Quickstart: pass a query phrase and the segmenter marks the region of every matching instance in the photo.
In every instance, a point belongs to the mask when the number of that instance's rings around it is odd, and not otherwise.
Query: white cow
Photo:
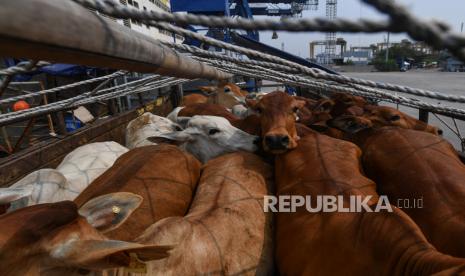
[[[155,115],[148,112],[135,119],[131,121],[128,125],[126,129],[126,146],[130,149],[150,145],[157,144],[156,142],[152,142],[147,140],[148,137],[158,136],[159,134],[166,133],[170,133],[174,131],[178,131],[182,130],[179,125],[170,120],[166,118]]]
[[[219,156],[223,154],[242,150],[250,152],[254,152],[258,149],[256,144],[258,140],[258,136],[251,135],[231,125],[227,119],[215,116],[200,116],[198,115],[191,118],[185,117],[178,117],[178,123],[182,125],[186,125],[185,129],[181,131],[173,131],[169,133],[161,133],[147,139],[154,140],[160,137],[184,143],[180,146],[195,156],[201,161],[205,162],[212,158]]]
[[[128,149],[115,142],[99,142],[85,145],[77,148],[68,154],[56,169],[41,169],[31,173],[20,180],[8,188],[0,189],[0,205],[8,203],[15,199],[8,211],[40,203],[49,203],[67,200],[72,200],[94,180],[102,174],[113,165],[117,158],[128,151]]]

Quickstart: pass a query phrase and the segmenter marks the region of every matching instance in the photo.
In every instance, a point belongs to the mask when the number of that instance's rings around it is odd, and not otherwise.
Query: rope
[[[90,79],[74,83],[61,86],[46,90],[39,91],[32,94],[16,96],[14,97],[10,97],[6,99],[0,100],[0,104],[4,104],[11,103],[16,101],[35,97],[40,96],[45,94],[49,94],[61,91],[68,89],[77,87],[88,84],[91,84],[95,82],[104,81],[110,79],[110,80],[123,75],[127,74],[127,72],[123,71],[120,71],[104,76]]]
[[[325,18],[311,19],[283,19],[279,21],[267,19],[256,20],[218,16],[211,16],[163,12],[159,11],[144,11],[122,5],[112,0],[73,0],[78,3],[97,10],[102,13],[121,19],[134,19],[142,21],[171,22],[180,25],[200,25],[215,28],[228,28],[248,30],[261,30],[290,31],[294,32],[303,31],[336,32],[364,32],[368,33],[381,32],[406,33],[416,40],[425,42],[437,50],[447,49],[465,63],[465,37],[453,33],[450,27],[442,22],[421,20],[408,11],[404,6],[396,4],[395,1],[377,0],[362,0],[363,2],[372,6],[389,16],[389,21],[380,21],[364,20],[352,21],[345,19],[336,19],[330,20]]]
[[[27,73],[35,70],[40,67],[50,65],[50,63],[42,61],[23,61],[14,66],[13,66],[3,69],[0,70],[0,75],[7,76],[7,75],[11,76],[17,74],[23,73]]]
[[[339,85],[327,84],[321,82],[309,80],[309,79],[298,76],[281,73],[259,66],[248,67],[243,66],[239,67],[235,64],[227,63],[223,61],[194,57],[192,57],[211,65],[236,74],[247,74],[252,77],[259,77],[285,83],[295,84],[299,86],[306,86],[310,88],[316,88],[331,92],[343,92],[375,99],[387,101],[395,103],[401,103],[406,106],[424,109],[434,112],[441,112],[453,115],[461,116],[465,116],[465,110],[449,107],[436,105],[396,95],[393,95],[383,91],[368,88],[360,86],[356,86],[357,89],[347,87],[343,87]]]
[[[357,84],[375,88],[385,89],[418,96],[454,102],[465,103],[465,96],[460,96],[447,94],[409,87],[386,83],[377,82],[339,75],[329,74],[319,69],[307,67],[281,58],[257,51],[234,45],[205,36],[201,34],[197,33],[165,23],[159,23],[151,21],[144,22],[144,23],[182,35],[188,36],[201,41],[210,45],[232,51],[252,57],[256,59],[263,60],[273,63],[294,68],[307,75],[313,78],[334,81],[343,84]]]
[[[75,101],[82,100],[89,96],[93,92],[90,91],[71,98],[52,103],[45,105],[35,107],[24,110],[17,111],[4,114],[0,114],[0,119],[21,116],[37,111],[42,111],[42,110],[46,112],[51,111],[50,113],[58,110],[54,109],[54,107],[59,106],[65,108],[67,104],[69,104]],[[121,89],[119,88],[127,89],[131,89],[136,88],[147,83],[147,82],[159,79],[162,77],[155,75],[138,80],[125,84],[123,84],[109,88],[103,89],[99,91],[98,90],[99,94],[109,93],[114,90]],[[135,84],[135,86],[130,86]]]
[[[2,96],[5,90],[8,86],[9,84],[12,80],[14,75],[18,73],[25,73],[33,71],[38,67],[44,66],[49,64],[49,63],[41,61],[23,61],[14,66],[4,69],[0,69],[0,75],[2,75],[6,77],[1,81],[0,82],[0,96]]]
[[[26,119],[66,109],[77,107],[82,105],[104,100],[115,98],[137,93],[141,93],[166,86],[175,85],[188,81],[185,79],[168,78],[159,76],[150,76],[133,82],[117,86],[119,87],[139,83],[137,86],[131,86],[124,89],[104,94],[101,94],[86,98],[86,95],[92,93],[92,91],[72,98],[53,103],[36,108],[33,108],[16,112],[4,114],[0,114],[0,125],[4,125],[16,121],[26,120]],[[114,90],[114,86],[112,90]]]
[[[268,30],[298,32],[308,31],[331,32],[338,32],[342,29],[348,32],[366,32],[371,33],[389,30],[393,32],[403,32],[400,29],[386,21],[380,21],[364,20],[352,21],[345,19],[327,20],[326,18],[300,19],[297,20],[284,18],[280,21],[268,19],[253,20],[239,17],[235,18],[220,16],[214,16],[198,15],[179,13],[171,13],[160,11],[143,11],[132,7],[120,5],[111,0],[72,0],[87,7],[93,8],[121,19],[151,20],[161,22],[170,22],[179,25],[200,25],[215,28],[227,28],[249,30]]]
[[[243,60],[236,58],[212,52],[207,51],[194,47],[186,45],[180,45],[169,42],[162,42],[168,45],[174,47],[178,49],[186,51],[198,56],[203,56],[220,60],[223,60],[244,65],[257,65],[263,67],[267,67],[286,72],[295,73],[297,72],[294,68],[277,64],[266,62],[259,61],[255,60]],[[348,84],[357,88],[358,90],[376,94],[387,98],[396,103],[404,103],[410,106],[414,105],[414,100],[399,96],[395,96],[379,90],[374,90],[364,86],[353,84],[348,81]],[[435,105],[434,106],[440,109],[445,112],[449,112],[452,114],[456,114],[455,109],[445,109],[441,106]],[[423,103],[417,107],[422,108],[426,107],[430,110],[433,106],[428,104],[424,102],[420,102]],[[208,62],[208,59],[198,59],[207,62]],[[222,70],[226,70],[228,68],[221,67]],[[364,96],[370,98],[365,92]],[[462,115],[460,112],[456,115]]]
[[[448,49],[459,58],[465,61],[465,37],[453,33],[449,27],[442,23],[431,21],[426,22],[415,17],[405,8],[396,4],[392,1],[378,0],[361,0],[388,15],[389,20],[379,22],[367,20],[351,21],[343,19],[330,20],[324,19],[285,19],[281,21],[269,20],[253,20],[238,18],[203,16],[188,14],[175,14],[163,12],[143,11],[122,5],[112,0],[72,0],[78,3],[94,9],[101,13],[120,19],[135,19],[151,26],[185,36],[191,37],[204,43],[245,55],[250,59],[240,59],[206,51],[195,47],[167,42],[162,42],[173,48],[187,52],[197,59],[213,65],[226,71],[241,75],[245,75],[289,83],[325,91],[341,91],[374,99],[390,101],[413,107],[439,111],[461,116],[465,115],[465,110],[435,105],[389,93],[383,90],[395,91],[412,95],[448,101],[465,103],[465,96],[450,95],[432,91],[385,83],[380,83],[351,77],[329,74],[318,69],[304,66],[281,58],[242,47],[230,44],[166,23],[171,22],[184,25],[188,24],[214,27],[235,28],[249,30],[323,31],[354,32],[377,32],[381,31],[406,32],[414,39],[424,41],[436,49]],[[92,100],[102,99],[111,95],[121,95],[127,93],[133,93],[147,89],[154,80],[142,79],[137,89],[130,91],[128,86],[122,90],[118,90],[121,86],[101,90],[97,89],[58,103],[51,104],[46,108],[64,108]],[[39,66],[40,62],[30,68],[23,65],[0,70],[0,75],[11,76],[24,70]],[[0,120],[14,118],[35,112],[40,110],[31,109],[22,111],[0,115]],[[29,97],[54,92],[85,83],[97,81],[93,79],[76,84],[41,91],[33,95],[25,95]],[[186,80],[162,79],[158,81],[177,83]],[[20,97],[15,97],[0,101],[0,103],[12,102]],[[105,76],[105,82],[117,76],[109,77]],[[42,112],[48,112],[41,106]],[[159,75],[152,78],[160,79]]]

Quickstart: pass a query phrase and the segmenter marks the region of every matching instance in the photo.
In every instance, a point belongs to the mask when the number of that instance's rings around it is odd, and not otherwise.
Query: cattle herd
[[[278,91],[260,95],[248,94],[232,84],[227,84],[214,101],[210,95],[216,88],[202,87],[203,94],[185,95],[183,106],[176,108],[165,118],[146,112],[129,123],[126,129],[126,146],[111,142],[91,143],[78,148],[68,154],[56,169],[43,169],[33,172],[8,188],[0,189],[0,275],[270,275],[465,275],[465,167],[454,148],[442,138],[440,129],[415,119],[393,108],[372,104],[360,97],[339,93],[317,100],[294,96]],[[388,198],[391,211],[312,212],[300,207],[294,212],[264,212],[265,197],[292,196],[317,197],[322,195],[340,196],[347,205],[351,196],[369,197],[368,205],[373,207],[381,196]],[[398,206],[405,202],[422,202],[421,206]],[[223,105],[214,103],[223,96]]]

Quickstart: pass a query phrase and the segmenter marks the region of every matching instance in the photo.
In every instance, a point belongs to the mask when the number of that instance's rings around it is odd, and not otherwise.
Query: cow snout
[[[265,136],[265,143],[267,147],[271,150],[283,150],[287,149],[290,143],[290,139],[289,136],[285,135],[273,135],[271,136]]]

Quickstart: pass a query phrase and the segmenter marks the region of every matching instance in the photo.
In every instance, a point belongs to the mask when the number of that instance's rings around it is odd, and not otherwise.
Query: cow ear
[[[333,101],[329,99],[326,99],[319,102],[318,102],[314,109],[316,111],[325,112],[330,113],[334,105],[334,103]]]
[[[295,107],[299,109],[305,107],[306,103],[306,101],[300,100],[296,100],[294,104]]]
[[[246,106],[247,106],[253,109],[255,108],[257,104],[257,100],[253,99],[250,99],[246,98],[245,100]]]
[[[86,218],[89,224],[98,230],[104,233],[115,229],[125,222],[128,217],[139,207],[143,200],[141,196],[131,193],[122,192],[118,193],[114,193],[100,196],[92,199],[83,205],[79,210],[80,215]]]
[[[161,259],[165,258],[169,256],[169,252],[173,247],[169,246],[145,245],[115,240],[75,240],[61,243],[60,243],[50,251],[50,256],[57,261],[65,265],[83,269],[88,269],[90,270],[99,269],[97,270],[121,267],[129,268],[128,272],[133,272],[146,273],[146,267],[144,262]]]
[[[177,141],[182,143],[187,142],[193,140],[193,138],[192,133],[189,132],[193,130],[189,128],[188,128],[181,131],[177,131],[168,133],[163,133],[156,136],[147,137],[146,139],[151,142],[154,143],[160,143],[160,138],[169,139],[167,140],[173,141]]]
[[[348,133],[354,134],[360,131],[371,127],[371,122],[370,124],[366,122],[365,123],[361,121],[359,117],[353,116],[342,116],[327,121],[327,125]]]
[[[216,87],[206,86],[200,86],[199,89],[204,92],[208,93],[212,93],[216,91],[217,88]]]

